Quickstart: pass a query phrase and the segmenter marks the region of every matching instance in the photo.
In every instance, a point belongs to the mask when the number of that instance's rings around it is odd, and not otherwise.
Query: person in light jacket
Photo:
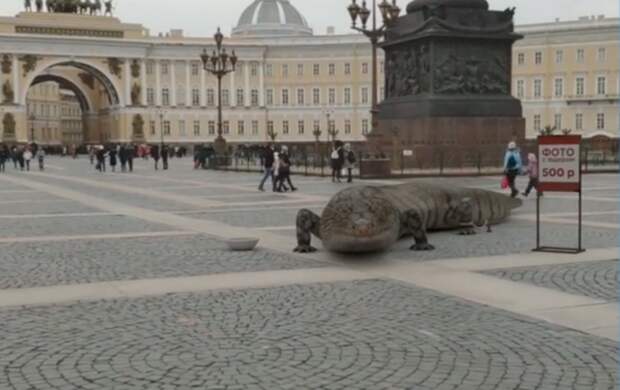
[[[525,170],[529,176],[529,182],[525,192],[522,193],[523,196],[528,197],[532,189],[536,189],[537,193],[541,196],[543,196],[543,192],[539,190],[539,180],[538,163],[536,155],[533,153],[528,153],[528,164]]]

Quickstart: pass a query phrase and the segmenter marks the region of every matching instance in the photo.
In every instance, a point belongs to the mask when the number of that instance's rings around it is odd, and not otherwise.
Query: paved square
[[[428,238],[437,250],[429,252],[410,252],[411,239],[404,239],[385,253],[357,257],[329,254],[314,240],[320,252],[306,255],[294,254],[296,212],[303,207],[319,213],[334,193],[348,186],[322,178],[292,175],[299,192],[280,194],[257,192],[259,174],[193,170],[190,159],[172,159],[170,170],[154,172],[151,163],[139,160],[133,174],[95,172],[86,160],[48,158],[49,171],[23,173],[9,169],[0,181],[0,390],[279,389],[449,390],[508,389],[616,389],[618,358],[618,224],[620,197],[616,175],[589,175],[584,178],[584,244],[588,251],[578,256],[531,253],[535,238],[535,198],[526,199],[510,220],[476,236],[460,236],[454,232],[431,233]],[[574,196],[548,193],[543,201],[544,244],[574,245],[577,207]],[[499,177],[421,179],[417,181],[499,190]],[[237,237],[260,237],[260,248],[251,252],[230,252],[223,241]],[[402,182],[397,180],[353,183],[376,185]]]

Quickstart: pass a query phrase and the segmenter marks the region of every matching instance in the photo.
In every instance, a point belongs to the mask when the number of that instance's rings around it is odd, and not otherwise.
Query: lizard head
[[[386,248],[394,243],[398,239],[400,227],[400,220],[399,213],[395,206],[388,200],[380,189],[375,187],[353,187],[344,190],[334,196],[323,212],[321,220],[321,234],[324,246],[332,251],[349,253],[378,251]]]

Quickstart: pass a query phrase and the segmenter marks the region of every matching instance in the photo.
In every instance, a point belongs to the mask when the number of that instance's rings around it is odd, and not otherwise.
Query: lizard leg
[[[403,221],[404,225],[409,232],[414,238],[415,242],[413,246],[410,247],[411,250],[419,251],[423,251],[434,250],[435,248],[430,244],[428,242],[423,219],[419,213],[413,210],[409,210],[403,214]]]
[[[294,249],[294,252],[305,253],[315,252],[317,249],[311,246],[311,235],[313,235],[320,239],[320,217],[311,211],[306,209],[303,209],[298,212],[296,223],[297,239],[298,246]]]
[[[474,209],[470,198],[462,198],[456,205],[453,211],[456,219],[457,219],[461,228],[460,235],[476,235],[474,216]]]

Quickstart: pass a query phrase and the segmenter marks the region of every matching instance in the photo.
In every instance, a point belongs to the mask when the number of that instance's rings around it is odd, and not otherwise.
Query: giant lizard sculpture
[[[462,228],[461,234],[475,234],[475,226],[487,226],[489,231],[492,225],[502,222],[509,216],[512,209],[522,206],[521,200],[490,191],[471,188],[457,188],[440,185],[416,183],[408,183],[394,186],[368,186],[352,187],[341,191],[333,197],[323,211],[321,217],[306,209],[300,210],[297,216],[297,245],[295,252],[309,253],[317,250],[311,246],[311,234],[321,239],[325,248],[330,251],[346,253],[377,252],[387,249],[402,237],[412,235],[416,243],[410,249],[419,251],[435,249],[428,242],[426,232],[431,231]]]

